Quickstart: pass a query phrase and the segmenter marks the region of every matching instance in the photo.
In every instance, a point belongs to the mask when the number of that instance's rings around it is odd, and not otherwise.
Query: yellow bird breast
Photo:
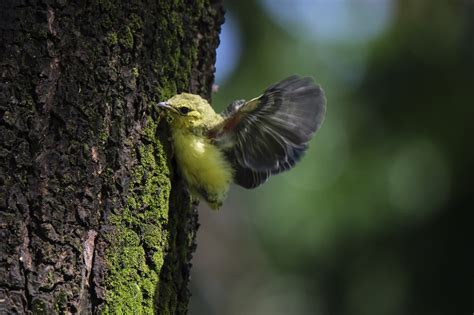
[[[222,152],[205,138],[198,137],[183,128],[177,130],[173,130],[172,135],[177,162],[181,172],[193,192],[200,194],[210,203],[211,207],[217,208],[226,196],[228,190],[233,178],[233,171],[231,166]]]

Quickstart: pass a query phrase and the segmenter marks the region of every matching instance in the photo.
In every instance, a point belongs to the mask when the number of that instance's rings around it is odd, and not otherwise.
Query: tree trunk
[[[1,63],[0,117],[0,313],[40,314],[67,313],[181,314],[186,312],[189,296],[187,286],[197,224],[197,213],[175,169],[166,123],[152,105],[182,91],[189,91],[210,98],[218,34],[223,18],[222,4],[217,0],[187,1],[113,1],[109,0],[83,1],[38,1],[4,0],[0,2]]]

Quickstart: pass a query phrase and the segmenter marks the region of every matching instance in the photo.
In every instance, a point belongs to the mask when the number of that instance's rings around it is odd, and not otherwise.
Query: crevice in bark
[[[20,264],[21,271],[24,276],[24,287],[20,289],[22,289],[25,293],[24,296],[26,300],[26,305],[25,309],[29,310],[32,309],[32,296],[30,292],[29,291],[28,274],[29,272],[25,267],[23,263]]]
[[[96,285],[94,279],[95,276],[94,271],[94,267],[97,254],[97,250],[96,250],[98,242],[99,235],[97,234],[94,238],[94,245],[93,256],[91,262],[91,266],[89,275],[88,280],[88,291],[90,299],[90,308],[92,313],[96,313],[96,308],[99,303],[99,300],[96,293]]]
[[[160,314],[169,310],[172,314],[185,314],[187,310],[187,303],[190,297],[190,293],[186,285],[190,277],[191,259],[196,246],[195,240],[198,224],[197,203],[192,204],[189,194],[181,178],[176,173],[175,179],[170,196],[170,205],[168,229],[170,233],[169,240],[169,245],[160,274],[160,280],[155,292],[155,313]],[[173,297],[170,293],[172,288],[178,291],[178,297]],[[187,200],[187,202],[183,204],[183,200]]]
[[[32,233],[30,224],[32,215],[31,210],[32,212],[31,206],[30,206],[27,213],[27,216],[24,221],[24,225],[22,226],[25,231],[22,236],[23,240],[20,257],[20,267],[24,276],[24,288],[26,303],[27,303],[26,308],[27,310],[31,310],[33,305],[33,298],[32,293],[29,288],[29,274],[32,267],[32,253],[30,245],[32,237]]]

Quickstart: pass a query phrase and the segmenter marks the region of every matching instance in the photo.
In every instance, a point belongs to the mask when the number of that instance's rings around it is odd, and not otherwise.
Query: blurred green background
[[[327,118],[302,161],[291,171],[271,178],[265,185],[251,191],[233,186],[228,200],[219,212],[212,212],[205,204],[201,204],[197,251],[193,261],[191,314],[260,314],[317,314],[326,315],[349,314],[472,314],[474,310],[473,146],[474,124],[474,1],[396,0],[256,0],[226,2],[227,13],[218,54],[216,83],[220,89],[213,97],[213,106],[220,111],[233,100],[257,96],[270,84],[294,73],[313,76],[324,88],[328,99]]]

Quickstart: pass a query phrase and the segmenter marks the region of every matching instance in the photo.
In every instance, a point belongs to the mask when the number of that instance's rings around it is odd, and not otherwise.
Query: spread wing
[[[274,84],[265,90],[261,96],[246,102],[242,100],[234,102],[221,114],[224,118],[224,122],[211,131],[210,135],[218,146],[224,151],[232,163],[235,170],[235,182],[246,188],[254,188],[265,182],[269,176],[290,169],[301,157],[308,146],[309,141],[324,119],[326,108],[326,103],[324,93],[320,86],[315,84],[312,78],[294,75]]]

